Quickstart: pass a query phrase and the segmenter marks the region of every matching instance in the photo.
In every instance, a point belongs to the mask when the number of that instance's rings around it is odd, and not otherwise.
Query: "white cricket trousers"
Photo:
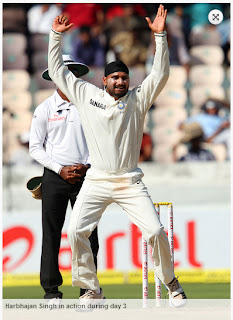
[[[72,254],[72,286],[78,286],[82,288],[95,290],[100,287],[96,272],[93,256],[90,245],[89,238],[92,232],[96,227],[106,207],[112,203],[117,203],[126,213],[132,222],[141,230],[142,234],[151,246],[156,276],[165,284],[171,282],[174,277],[174,273],[172,264],[168,239],[163,226],[160,222],[152,201],[145,186],[141,180],[143,174],[141,169],[137,168],[130,172],[119,175],[115,175],[97,171],[92,168],[87,171],[85,180],[79,193],[72,212],[68,230],[68,238],[71,246]]]

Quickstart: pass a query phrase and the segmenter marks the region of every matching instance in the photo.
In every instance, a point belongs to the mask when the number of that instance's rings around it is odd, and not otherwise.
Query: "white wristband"
[[[167,35],[167,32],[166,31],[162,31],[158,33],[154,33],[154,35],[159,37],[163,37]]]

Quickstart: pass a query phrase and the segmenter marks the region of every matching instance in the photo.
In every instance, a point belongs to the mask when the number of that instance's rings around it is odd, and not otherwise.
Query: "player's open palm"
[[[165,30],[165,25],[167,14],[167,10],[164,10],[164,6],[162,5],[160,5],[158,9],[157,15],[156,16],[153,22],[153,24],[149,17],[146,17],[147,22],[149,27],[153,32],[158,33]]]
[[[60,32],[62,33],[67,31],[74,25],[73,23],[69,23],[69,21],[68,17],[67,17],[62,14],[59,16],[57,16],[54,20],[54,21],[52,25],[53,30],[58,31],[56,32]]]

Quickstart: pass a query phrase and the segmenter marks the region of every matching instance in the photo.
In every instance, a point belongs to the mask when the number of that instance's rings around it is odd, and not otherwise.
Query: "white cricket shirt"
[[[32,158],[33,158],[45,167],[58,173],[62,166],[74,165],[80,163],[85,164],[90,163],[89,154],[78,111],[76,107],[70,102],[63,100],[56,90],[54,94],[47,99],[36,108],[32,120],[30,134],[29,151]]]
[[[119,174],[133,170],[137,168],[143,132],[143,126],[146,113],[154,102],[166,83],[169,75],[169,63],[168,50],[166,36],[156,36],[156,51],[153,66],[150,74],[144,80],[140,86],[128,91],[128,93],[117,101],[104,90],[100,89],[89,83],[75,77],[63,63],[61,45],[62,33],[57,33],[52,30],[50,33],[48,63],[49,69],[49,74],[53,81],[60,89],[78,109],[80,116],[88,147],[92,161],[92,167],[97,170],[106,172],[110,174]]]

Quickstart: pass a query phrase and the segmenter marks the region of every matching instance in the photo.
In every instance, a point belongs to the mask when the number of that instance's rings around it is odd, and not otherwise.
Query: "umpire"
[[[42,179],[42,226],[43,230],[40,275],[40,281],[45,293],[44,298],[49,300],[56,299],[61,299],[63,294],[57,288],[62,285],[63,280],[59,268],[58,260],[61,238],[61,233],[65,218],[67,207],[70,200],[72,209],[73,207],[87,171],[90,167],[89,154],[79,116],[77,109],[58,88],[52,95],[37,107],[34,113],[31,125],[29,150],[31,157],[44,166],[44,173]],[[63,55],[64,64],[68,66],[69,69],[77,78],[89,72],[89,68],[85,65],[80,63],[76,63],[71,55]],[[98,237],[96,227],[89,239],[94,257],[96,269],[97,269]],[[52,81],[48,74],[48,68],[41,74],[44,79]],[[84,294],[84,289],[80,289],[80,294]]]

